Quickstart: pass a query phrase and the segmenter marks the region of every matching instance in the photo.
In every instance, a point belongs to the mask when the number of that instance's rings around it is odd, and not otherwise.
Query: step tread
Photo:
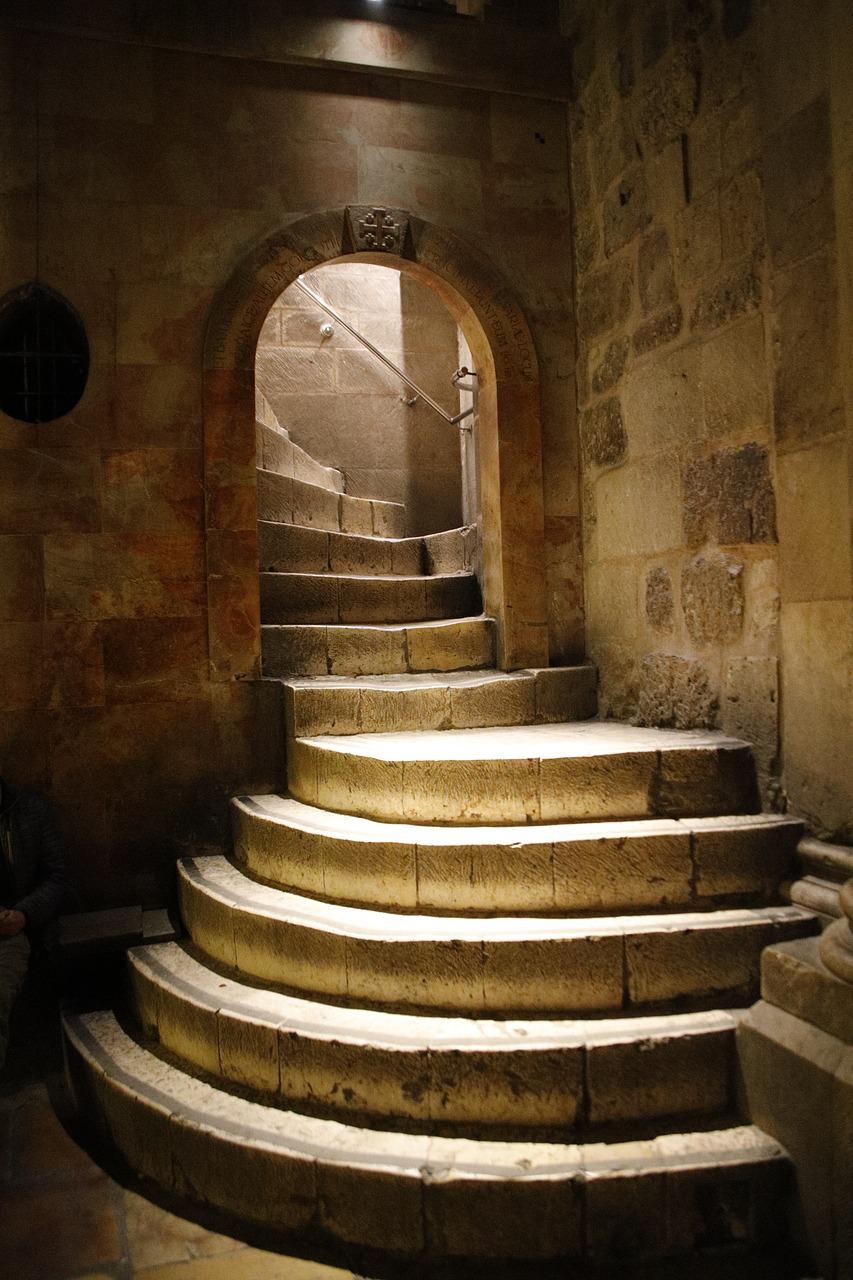
[[[263,624],[261,631],[296,630],[318,633],[330,629],[352,632],[363,631],[385,633],[399,633],[412,630],[423,631],[454,627],[466,624],[476,624],[491,625],[495,622],[492,616],[482,614],[446,619],[393,623],[305,623]]]
[[[627,1142],[575,1144],[443,1138],[359,1127],[340,1121],[296,1113],[235,1096],[162,1060],[130,1037],[111,1013],[64,1014],[65,1034],[76,1052],[107,1079],[130,1091],[137,1105],[152,1105],[177,1122],[218,1132],[246,1148],[257,1146],[352,1169],[377,1167],[426,1182],[445,1171],[492,1179],[595,1178],[635,1171],[646,1175],[657,1172],[730,1167],[786,1159],[781,1146],[754,1125],[737,1125],[719,1130],[667,1133],[651,1139]]]
[[[579,721],[569,723],[444,730],[423,730],[360,734],[301,737],[299,741],[320,750],[365,756],[373,759],[398,762],[439,760],[446,761],[511,760],[573,758],[666,751],[727,750],[750,751],[749,743],[714,731],[643,728],[612,721]]]
[[[751,908],[731,908],[700,912],[653,913],[596,917],[467,917],[408,914],[330,903],[266,885],[251,879],[221,855],[182,858],[178,864],[179,876],[193,883],[201,891],[227,905],[233,905],[264,916],[347,937],[389,942],[410,941],[421,943],[459,940],[487,944],[633,935],[763,927],[769,924],[813,921],[813,914],[795,906],[766,906]]]
[[[502,685],[529,681],[542,671],[553,672],[594,672],[595,668],[591,662],[562,667],[544,668],[525,668],[507,672],[496,670],[465,670],[450,672],[437,672],[350,676],[297,676],[277,677],[281,682],[294,688],[315,690],[320,689],[366,689],[382,691],[413,691],[429,689],[481,687],[487,685]]]
[[[497,1019],[408,1014],[351,1007],[258,988],[210,969],[176,942],[132,947],[128,953],[131,965],[150,974],[155,983],[169,986],[200,1004],[313,1037],[330,1038],[373,1047],[454,1051],[522,1052],[587,1045],[603,1046],[641,1040],[648,1043],[736,1029],[738,1019],[734,1011],[722,1010],[591,1019]]]
[[[802,828],[802,823],[796,819],[774,814],[729,815],[698,818],[658,818],[493,826],[444,826],[404,822],[396,823],[355,816],[313,806],[287,795],[236,796],[231,803],[250,814],[280,825],[355,841],[443,846],[470,845],[536,845],[563,842],[593,842],[606,838],[627,838],[660,834],[673,834],[696,831],[711,832]]]
[[[476,576],[469,571],[462,570],[451,573],[407,575],[401,574],[318,572],[279,570],[262,570],[259,576],[263,578],[328,581],[333,580],[368,582],[385,582],[397,585],[401,584],[427,582],[432,583],[447,581],[457,582],[462,579],[476,582]]]
[[[316,534],[320,536],[332,533],[336,538],[349,539],[354,543],[365,542],[372,544],[414,544],[422,542],[424,535],[402,536],[397,536],[374,534],[357,534],[342,530],[329,531],[312,526],[263,518],[258,520],[258,526],[264,525],[283,530],[289,530],[293,529],[303,533]],[[359,501],[383,501],[378,499],[359,499]]]

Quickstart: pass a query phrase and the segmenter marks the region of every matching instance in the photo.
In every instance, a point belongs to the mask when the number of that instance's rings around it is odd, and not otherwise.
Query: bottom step
[[[744,1246],[777,1237],[779,1204],[787,1185],[789,1165],[782,1148],[754,1126],[664,1135],[648,1141],[578,1145],[476,1141],[377,1131],[271,1108],[230,1094],[177,1069],[132,1040],[110,1013],[65,1016],[64,1027],[69,1077],[79,1112],[108,1138],[135,1171],[173,1192],[257,1224],[415,1256],[506,1259],[573,1258],[599,1263],[688,1255],[694,1248]]]

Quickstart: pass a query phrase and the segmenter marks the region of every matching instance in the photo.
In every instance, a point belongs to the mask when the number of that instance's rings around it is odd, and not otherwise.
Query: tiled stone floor
[[[112,1176],[70,1137],[59,1116],[68,1117],[68,1099],[63,1080],[55,1011],[31,1006],[18,1009],[12,1046],[0,1082],[0,1277],[11,1280],[353,1280],[352,1271],[269,1252],[176,1215],[145,1197],[140,1187]]]

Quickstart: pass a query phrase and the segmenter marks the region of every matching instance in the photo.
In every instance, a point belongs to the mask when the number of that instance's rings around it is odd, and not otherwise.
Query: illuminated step
[[[492,619],[479,616],[452,620],[391,625],[357,624],[323,625],[268,625],[262,627],[262,668],[265,676],[399,674],[408,672],[447,671],[493,667],[495,659],[495,627]]]
[[[277,1230],[309,1229],[352,1245],[383,1246],[392,1253],[446,1257],[519,1258],[583,1258],[605,1265],[631,1239],[635,1256],[653,1258],[684,1254],[701,1244],[710,1219],[732,1248],[773,1237],[779,1219],[767,1210],[788,1187],[789,1165],[781,1147],[754,1126],[666,1133],[644,1141],[584,1144],[476,1141],[370,1129],[266,1106],[221,1090],[160,1059],[133,1040],[109,1013],[64,1016],[68,1072],[77,1109],[116,1149],[133,1170],[171,1193]],[[732,1254],[728,1252],[725,1273],[731,1276]]]
[[[288,679],[284,685],[287,725],[290,736],[478,727],[581,720],[596,715],[596,669],[588,663],[575,666],[502,672],[494,670],[356,677],[332,676]]]
[[[417,1016],[345,1007],[257,989],[208,968],[175,943],[134,948],[128,955],[135,1014],[141,1031],[190,1065],[231,1083],[257,1090],[276,1105],[385,1125],[395,1122],[417,1132],[450,1132],[482,1127],[503,1137],[528,1129],[563,1140],[588,1129],[690,1114],[721,1115],[733,1109],[734,1015],[725,1011],[574,1021],[499,1021]]]
[[[760,808],[751,751],[746,743],[716,733],[638,728],[613,722],[576,723],[296,738],[288,747],[288,781],[290,793],[305,803],[380,820],[470,824],[543,822],[752,812]]]
[[[795,907],[780,907],[583,918],[502,917],[494,918],[401,914],[332,904],[273,888],[248,878],[223,857],[187,858],[178,863],[181,914],[192,941],[212,959],[248,977],[297,991],[389,1007],[451,1011],[455,1013],[546,1016],[642,1009],[649,1006],[691,1008],[749,1003],[758,992],[760,950],[767,945],[814,932],[814,916]]]
[[[248,872],[283,888],[344,902],[405,910],[528,914],[683,909],[735,903],[751,904],[777,901],[777,888],[794,863],[802,823],[774,815],[730,816],[680,820],[664,819],[513,826],[452,827],[379,822],[311,807],[288,796],[241,797],[231,802],[235,858]]]
[[[352,496],[274,472],[257,469],[258,519],[363,535],[401,537],[405,535],[405,508],[401,504]]]
[[[314,574],[282,572],[266,573],[260,575],[261,620],[266,624],[319,623],[401,623],[471,616],[481,609],[479,585],[473,574],[460,574],[431,576]]]
[[[266,571],[287,572],[400,575],[460,573],[471,570],[473,562],[476,530],[468,527],[420,537],[382,537],[345,533],[261,519],[258,525],[260,568]]]

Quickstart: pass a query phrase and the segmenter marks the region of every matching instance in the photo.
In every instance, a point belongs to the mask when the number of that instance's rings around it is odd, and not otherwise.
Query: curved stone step
[[[258,526],[260,568],[267,571],[356,573],[387,575],[444,574],[472,571],[477,530],[470,526],[431,535],[408,537],[381,537],[371,534],[344,533],[261,519]]]
[[[256,421],[256,441],[258,462],[263,469],[303,481],[339,493],[344,492],[344,474],[335,468],[323,465],[317,461],[291,439],[288,433],[280,427]]]
[[[280,572],[398,575],[409,576],[425,573],[424,541],[421,537],[401,538],[384,538],[371,535],[358,535],[271,521],[258,521],[259,559],[261,571]]]
[[[403,623],[471,616],[479,612],[482,604],[477,579],[471,574],[431,576],[314,574],[283,572],[267,573],[260,574],[260,597],[261,619],[264,624],[323,623]]]
[[[259,1091],[275,1105],[428,1132],[498,1131],[500,1136],[545,1136],[563,1141],[583,1131],[691,1114],[717,1116],[733,1111],[734,1015],[725,1011],[586,1021],[497,1021],[417,1016],[337,1006],[247,986],[206,967],[175,942],[134,948],[128,954],[135,1013],[142,1032],[184,1061],[228,1082]]]
[[[232,800],[232,827],[235,857],[250,873],[288,890],[344,902],[406,910],[491,913],[593,913],[702,908],[722,903],[757,903],[777,901],[777,888],[795,859],[802,823],[774,815],[730,816],[689,820],[664,819],[506,827],[458,827],[384,823],[318,809],[286,796],[257,796]]]
[[[366,535],[402,537],[406,534],[404,505],[380,500],[358,498],[274,472],[257,469],[258,520]]]
[[[284,692],[288,732],[293,737],[334,734],[483,727],[582,720],[594,716],[597,708],[597,671],[590,663],[574,666],[504,672],[493,670],[382,676],[296,678],[285,681]]]
[[[179,894],[183,920],[195,945],[214,960],[249,977],[298,991],[382,1006],[459,1012],[540,1016],[677,1006],[739,1005],[754,999],[758,991],[760,951],[767,945],[815,932],[815,917],[793,906],[650,915],[579,918],[504,917],[490,918],[407,915],[335,905],[276,889],[248,878],[223,857],[185,858],[179,864]]]
[[[584,722],[563,724],[298,738],[288,746],[288,779],[290,792],[305,803],[380,820],[472,824],[503,824],[753,812],[760,809],[751,750],[747,744],[717,733],[639,728],[614,722]]]
[[[68,1073],[77,1107],[136,1171],[171,1192],[276,1230],[311,1230],[353,1245],[375,1246],[379,1242],[398,1254],[444,1257],[526,1258],[573,1257],[605,1262],[629,1246],[637,1257],[690,1253],[711,1220],[729,1226],[731,1244],[746,1244],[779,1226],[767,1209],[786,1189],[789,1167],[781,1147],[758,1129],[747,1125],[703,1132],[669,1133],[641,1142],[576,1145],[476,1141],[380,1131],[269,1107],[222,1091],[170,1065],[133,1040],[107,1012],[63,1017]]]
[[[492,667],[495,660],[495,621],[484,616],[448,620],[395,625],[357,624],[325,625],[321,624],[267,625],[262,627],[262,666],[264,676],[400,674],[415,672],[463,670]]]

